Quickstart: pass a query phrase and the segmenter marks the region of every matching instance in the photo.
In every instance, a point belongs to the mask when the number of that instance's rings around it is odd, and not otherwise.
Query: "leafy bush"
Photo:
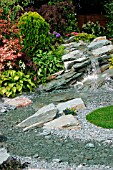
[[[42,17],[36,12],[27,12],[29,13],[24,13],[20,18],[18,24],[19,29],[20,27],[20,35],[24,37],[23,42],[24,48],[23,46],[23,51],[24,51],[29,55],[33,55],[38,49],[45,50],[46,50],[50,47],[48,47],[50,44],[50,40],[48,34],[49,28],[49,24],[45,21],[43,17]]]
[[[113,35],[113,1],[111,0],[105,4],[106,15],[107,19],[107,26],[106,24],[107,30],[107,36],[111,38]]]
[[[3,95],[1,96],[6,95],[8,97],[16,97],[14,96],[18,93],[22,93],[22,91],[26,91],[28,90],[32,91],[35,86],[35,85],[31,80],[30,75],[25,75],[23,72],[19,71],[16,72],[15,70],[8,70],[3,72],[2,72],[0,76],[0,95]]]
[[[54,30],[62,34],[62,35],[66,35],[64,34],[71,32],[72,30],[77,31],[78,31],[78,25],[77,20],[75,14],[75,8],[72,3],[70,3],[66,1],[62,2],[58,2],[53,5],[47,5],[49,4],[42,5],[40,9],[39,10],[39,14],[45,18],[45,20],[49,23],[51,27],[50,26],[50,31],[53,32]]]
[[[85,42],[89,42],[93,40],[95,37],[96,39],[96,36],[92,34],[82,33],[72,32],[72,33],[65,35],[68,37],[73,35],[74,36],[75,36],[74,40],[77,42],[79,42],[79,40],[81,40]]]
[[[26,6],[27,6],[29,2],[29,0],[22,0],[24,1],[18,0],[1,0],[0,3],[0,8],[4,9],[3,10],[3,12],[2,19],[6,19],[6,17],[10,12],[11,20],[12,21],[16,18],[19,11],[24,9],[22,8]]]
[[[9,39],[11,40],[5,39],[2,41],[3,44],[4,45],[0,47],[0,72],[6,69],[14,69],[14,68],[16,65],[16,61],[20,60],[22,57],[24,53],[20,51],[22,50],[22,48],[20,44],[19,43],[19,39],[17,38],[15,39]]]
[[[102,36],[105,35],[105,28],[101,26],[100,25],[98,21],[94,23],[94,22],[89,21],[85,24],[83,24],[82,29],[82,31],[86,33],[91,34],[98,36]]]
[[[9,13],[6,17],[6,20],[2,19],[1,19],[0,20],[0,35],[2,35],[2,40],[3,38],[6,39],[10,39],[12,37],[18,37],[18,33],[17,20],[14,21],[16,22],[12,21],[11,20],[10,15]],[[2,18],[3,14],[3,9],[0,9],[0,14],[1,18]]]
[[[63,55],[64,51],[64,47],[60,46],[59,45],[58,49],[57,49],[54,51],[44,52],[41,50],[37,51],[36,56],[37,57],[33,57],[33,61],[37,66],[37,80],[38,84],[43,83],[45,83],[46,82],[48,77],[52,74],[53,74],[58,71],[64,68],[63,63],[61,57]]]

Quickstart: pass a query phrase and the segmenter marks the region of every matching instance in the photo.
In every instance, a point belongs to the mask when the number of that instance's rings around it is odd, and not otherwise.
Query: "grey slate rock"
[[[10,154],[6,152],[8,151],[4,148],[0,148],[0,166],[4,161],[8,161],[7,160],[10,156]]]
[[[80,50],[77,50],[73,51],[69,53],[62,56],[62,60],[64,61],[68,61],[77,59],[83,56],[83,52],[80,51]]]
[[[50,104],[45,106],[38,110],[36,113],[24,120],[16,126],[21,127],[27,127],[31,126],[31,127],[33,126],[34,127],[36,123],[36,125],[37,127],[41,126],[46,122],[50,121],[51,120],[55,117],[57,113],[57,109],[55,105],[52,103]]]
[[[96,42],[92,42],[87,46],[90,51],[93,50],[98,49],[96,48],[100,48],[107,45],[111,45],[111,41],[110,41],[106,39],[107,40],[101,40]]]
[[[93,50],[92,51],[93,56],[96,57],[106,54],[109,54],[113,52],[113,45],[106,45],[108,46],[104,46],[100,48]]]
[[[60,113],[64,112],[62,111],[65,110],[67,108],[74,108],[78,110],[84,108],[85,108],[85,107],[84,103],[81,98],[76,98],[71,100],[70,100],[66,102],[59,103],[57,106],[57,108],[59,112]]]
[[[88,60],[86,61],[85,61],[81,63],[77,63],[73,65],[73,69],[77,70],[86,66],[90,64],[91,62],[92,61]]]

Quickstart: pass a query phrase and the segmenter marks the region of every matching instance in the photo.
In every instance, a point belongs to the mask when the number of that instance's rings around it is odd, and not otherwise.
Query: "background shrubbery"
[[[72,31],[78,31],[78,27],[77,20],[75,14],[75,8],[72,3],[66,2],[68,1],[64,1],[62,2],[57,3],[59,2],[57,2],[52,5],[46,4],[41,6],[41,7],[38,11],[40,15],[44,17],[46,21],[50,24],[50,30],[51,32],[56,31],[62,34],[63,35]]]

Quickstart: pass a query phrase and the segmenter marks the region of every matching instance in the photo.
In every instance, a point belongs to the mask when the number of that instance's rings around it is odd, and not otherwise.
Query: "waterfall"
[[[92,59],[91,60],[91,64],[92,70],[92,74],[96,74],[97,75],[101,73],[101,71],[99,65],[98,58],[94,58]]]
[[[85,76],[84,74],[84,77],[82,81],[81,82],[77,82],[75,86],[78,90],[81,89],[82,89],[82,87],[86,86],[92,89],[97,89],[98,87],[98,78],[101,73],[101,71],[99,65],[98,58],[91,58],[91,65],[87,67],[87,72]]]
[[[88,80],[93,80],[91,81],[95,80],[94,81],[98,78],[98,76],[101,72],[99,65],[98,58],[92,58],[91,60],[91,64],[92,65],[88,66],[86,76],[85,74],[84,78],[82,82],[84,82]]]

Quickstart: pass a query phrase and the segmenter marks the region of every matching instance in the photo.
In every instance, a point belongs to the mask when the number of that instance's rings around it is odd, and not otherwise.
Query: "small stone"
[[[42,135],[46,136],[51,134],[51,132],[46,130],[47,131],[44,130],[42,134]]]
[[[92,143],[87,143],[85,147],[86,148],[95,148],[94,144]]]
[[[54,159],[51,161],[58,163],[62,162],[62,160],[58,159]]]
[[[39,156],[40,155],[36,154],[32,157],[34,158],[38,158]]]
[[[0,111],[2,113],[4,113],[8,111],[4,108],[3,107]]]

